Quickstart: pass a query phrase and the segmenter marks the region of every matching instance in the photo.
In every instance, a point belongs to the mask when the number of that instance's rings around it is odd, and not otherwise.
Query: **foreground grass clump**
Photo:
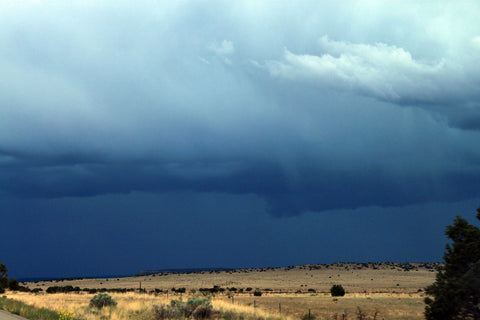
[[[57,320],[61,317],[57,312],[44,308],[37,308],[26,304],[20,301],[9,299],[5,297],[0,297],[0,309],[4,310],[23,317],[32,320]],[[69,320],[74,318],[72,316]]]
[[[153,311],[153,317],[155,320],[176,319],[185,319],[191,317],[196,320],[211,319],[214,313],[210,298],[191,297],[185,303],[181,298],[177,300],[171,300],[169,305],[166,306],[162,304],[154,306]]]

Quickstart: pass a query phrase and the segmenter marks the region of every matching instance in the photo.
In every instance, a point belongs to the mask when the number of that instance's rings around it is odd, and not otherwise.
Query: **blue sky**
[[[480,203],[480,43],[479,6],[476,2],[350,1],[307,1],[272,3],[253,1],[192,1],[166,2],[87,1],[57,2],[1,1],[0,6],[0,190],[0,258],[15,277],[62,276],[134,273],[142,269],[201,267],[235,267],[272,266],[343,261],[440,261],[445,243],[443,231],[457,213],[470,218]]]

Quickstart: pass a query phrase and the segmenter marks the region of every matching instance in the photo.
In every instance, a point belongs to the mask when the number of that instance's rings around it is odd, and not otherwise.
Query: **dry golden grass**
[[[134,293],[110,294],[118,303],[117,307],[106,307],[100,310],[89,308],[90,299],[95,295],[83,293],[78,294],[74,293],[38,294],[34,294],[19,292],[7,292],[7,297],[13,299],[19,300],[33,306],[39,307],[43,307],[57,311],[64,310],[75,312],[75,317],[88,320],[105,319],[127,320],[148,310],[155,304],[166,303],[167,301],[162,297],[156,297],[152,295]]]
[[[254,307],[252,303],[246,304],[236,303],[224,297],[220,297],[212,299],[212,304],[215,310],[221,311],[222,313],[229,311],[246,315],[247,319],[254,315],[266,318],[276,318],[280,319],[291,320],[296,319],[293,317],[285,313],[283,314],[276,314],[270,311],[266,306],[262,307]]]
[[[267,296],[257,297],[239,295],[234,297],[234,303],[227,296],[218,296],[212,299],[212,304],[215,310],[241,313],[246,316],[250,315],[261,316],[265,318],[277,318],[289,320],[299,319],[310,310],[319,319],[333,319],[336,313],[341,320],[341,316],[344,312],[348,319],[355,319],[359,306],[370,318],[378,311],[378,319],[423,319],[424,305],[420,294],[370,294],[366,295],[350,294],[335,299],[326,294],[311,295],[307,294],[272,294]],[[38,307],[44,307],[58,311],[63,310],[73,311],[77,317],[88,320],[103,319],[129,320],[134,319],[148,319],[149,312],[154,304],[168,303],[166,296],[160,297],[142,293],[130,293],[110,294],[119,304],[112,308],[107,307],[99,311],[88,307],[89,302],[93,295],[82,293],[78,294],[72,293],[44,294],[16,293],[7,293],[8,298],[19,300]],[[281,314],[279,309],[281,303]]]
[[[349,319],[356,319],[356,315],[359,307],[368,315],[372,317],[377,310],[378,314],[377,319],[423,319],[424,304],[422,295],[394,294],[381,294],[355,295],[347,294],[345,297],[333,298],[329,295],[325,294],[310,295],[306,294],[297,295],[282,294],[278,294],[259,297],[236,297],[235,300],[238,305],[253,307],[253,300],[256,300],[257,310],[260,309],[265,314],[272,316],[280,316],[279,304],[281,304],[281,315],[295,319],[299,319],[309,311],[320,319],[332,319],[336,313],[340,320],[343,313],[347,314]]]

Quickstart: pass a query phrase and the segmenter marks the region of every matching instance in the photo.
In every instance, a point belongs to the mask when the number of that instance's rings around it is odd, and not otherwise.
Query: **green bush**
[[[254,291],[254,296],[262,296],[262,292],[261,291],[257,289],[257,290]]]
[[[335,297],[340,296],[344,296],[345,294],[345,289],[340,285],[336,285],[336,284],[332,286],[330,290],[331,294],[331,296]]]
[[[118,304],[117,303],[111,296],[106,293],[100,293],[96,295],[90,300],[90,307],[94,307],[100,309],[106,306],[115,306]]]

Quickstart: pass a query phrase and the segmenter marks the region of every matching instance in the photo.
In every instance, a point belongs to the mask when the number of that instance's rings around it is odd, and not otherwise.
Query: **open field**
[[[170,299],[185,298],[193,294],[201,294],[200,289],[216,287],[220,292],[215,293],[212,301],[215,308],[227,309],[249,314],[260,314],[265,317],[297,319],[310,311],[320,319],[334,319],[336,314],[340,320],[343,313],[347,315],[346,319],[357,319],[358,307],[371,318],[377,313],[377,319],[423,319],[424,297],[422,289],[433,282],[436,275],[433,264],[344,264],[318,265],[270,269],[256,269],[178,274],[157,274],[135,277],[104,279],[80,279],[45,281],[25,284],[31,288],[42,288],[44,292],[49,286],[71,286],[80,288],[137,289],[141,286],[146,292],[110,293],[118,302],[117,310],[103,311],[102,317],[106,319],[132,319],[132,315],[140,315],[154,304],[167,303]],[[82,291],[76,293],[56,294],[7,293],[8,297],[57,310],[62,309],[73,310],[84,319],[98,319],[99,315],[93,316],[87,312],[88,302],[93,294]],[[334,284],[341,284],[347,291],[346,296],[333,299],[330,295],[329,289]],[[185,294],[172,292],[172,288],[185,288]],[[263,293],[261,297],[253,296],[254,289],[259,289]]]

